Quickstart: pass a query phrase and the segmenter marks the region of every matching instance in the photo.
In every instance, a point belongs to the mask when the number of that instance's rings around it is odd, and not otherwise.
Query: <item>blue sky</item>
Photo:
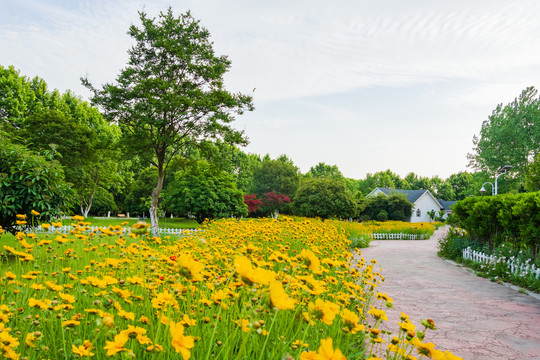
[[[69,88],[86,99],[90,94],[81,86],[79,78],[87,75],[95,85],[112,82],[127,60],[127,51],[132,41],[126,33],[131,24],[138,24],[137,12],[143,9],[153,16],[170,5],[176,13],[190,11],[211,32],[217,54],[229,55],[233,69],[225,76],[228,90],[253,93],[256,110],[237,119],[236,126],[246,132],[251,142],[244,151],[273,156],[287,154],[304,173],[319,162],[338,166],[345,176],[359,179],[370,173],[390,169],[402,176],[412,171],[420,175],[448,177],[452,173],[467,170],[466,154],[472,150],[472,139],[497,104],[511,102],[526,86],[537,86],[540,73],[540,21],[540,1],[376,1],[264,1],[250,0],[208,1],[49,0],[3,0],[0,5],[0,66],[14,65],[24,75],[41,77],[52,87],[64,91]]]

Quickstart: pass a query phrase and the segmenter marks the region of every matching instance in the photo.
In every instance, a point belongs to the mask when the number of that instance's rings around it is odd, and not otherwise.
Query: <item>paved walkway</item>
[[[438,328],[437,332],[428,330],[426,341],[435,343],[437,349],[448,350],[465,359],[491,360],[498,359],[540,359],[540,300],[507,287],[477,276],[464,268],[452,264],[437,257],[437,239],[443,235],[439,229],[429,240],[390,240],[372,241],[371,246],[361,251],[366,261],[375,258],[382,269],[382,274],[387,280],[377,288],[380,292],[387,292],[394,301],[394,308],[387,310],[390,328],[397,329],[400,311],[409,315],[418,328],[421,319],[432,318]]]

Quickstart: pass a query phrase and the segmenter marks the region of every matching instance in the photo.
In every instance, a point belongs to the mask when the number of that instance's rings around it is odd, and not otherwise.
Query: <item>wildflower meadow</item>
[[[425,339],[426,331],[437,329],[432,320],[424,318],[422,328],[416,328],[405,313],[399,319],[388,319],[384,309],[393,306],[392,295],[378,292],[377,287],[384,278],[382,274],[374,271],[375,260],[366,261],[359,253],[353,254],[345,231],[333,221],[282,217],[278,219],[222,220],[203,225],[202,231],[182,236],[158,237],[149,235],[147,223],[134,224],[129,235],[123,235],[123,225],[111,226],[91,232],[83,217],[74,217],[72,234],[57,234],[50,225],[48,233],[36,235],[32,233],[1,234],[0,242],[0,357],[11,359],[141,358],[146,359],[405,359],[459,359],[450,353],[438,350]],[[39,214],[32,219],[19,218],[21,222],[39,221]]]

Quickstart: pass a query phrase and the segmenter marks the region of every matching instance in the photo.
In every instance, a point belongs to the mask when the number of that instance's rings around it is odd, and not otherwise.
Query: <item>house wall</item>
[[[375,197],[379,195],[380,194],[384,194],[380,189],[376,188],[369,194],[367,195],[370,197]]]
[[[436,210],[435,211],[437,215],[441,208],[438,202],[426,192],[424,195],[423,195],[415,202],[411,218],[411,222],[429,222],[430,218],[427,212],[432,210]],[[417,216],[417,210],[420,209],[420,217]]]

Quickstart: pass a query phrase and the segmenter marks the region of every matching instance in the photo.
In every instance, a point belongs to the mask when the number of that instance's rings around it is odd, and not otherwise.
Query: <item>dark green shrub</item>
[[[513,194],[507,194],[494,196],[470,197],[456,203],[453,207],[453,220],[457,226],[464,228],[469,234],[471,239],[492,251],[500,245],[506,242],[510,243],[513,249],[520,249],[524,244],[532,257],[537,257],[540,249],[540,191],[535,193]]]
[[[388,212],[384,209],[380,211],[376,218],[377,221],[381,221],[383,222],[388,220]]]
[[[384,221],[388,220],[405,221],[410,221],[413,204],[407,200],[406,196],[402,194],[392,194],[388,196],[381,194],[377,196],[367,199],[366,205],[361,215],[361,219]],[[380,220],[378,217],[383,209],[386,214],[386,220]]]
[[[12,143],[0,133],[0,225],[6,230],[13,233],[17,231],[16,220],[16,214],[27,214],[27,219],[31,219],[31,209],[40,213],[39,221],[46,221],[57,218],[69,208],[73,195],[69,187],[64,180],[64,173],[59,163],[53,159],[53,152],[49,153],[47,157],[35,153],[29,150],[24,146]]]

